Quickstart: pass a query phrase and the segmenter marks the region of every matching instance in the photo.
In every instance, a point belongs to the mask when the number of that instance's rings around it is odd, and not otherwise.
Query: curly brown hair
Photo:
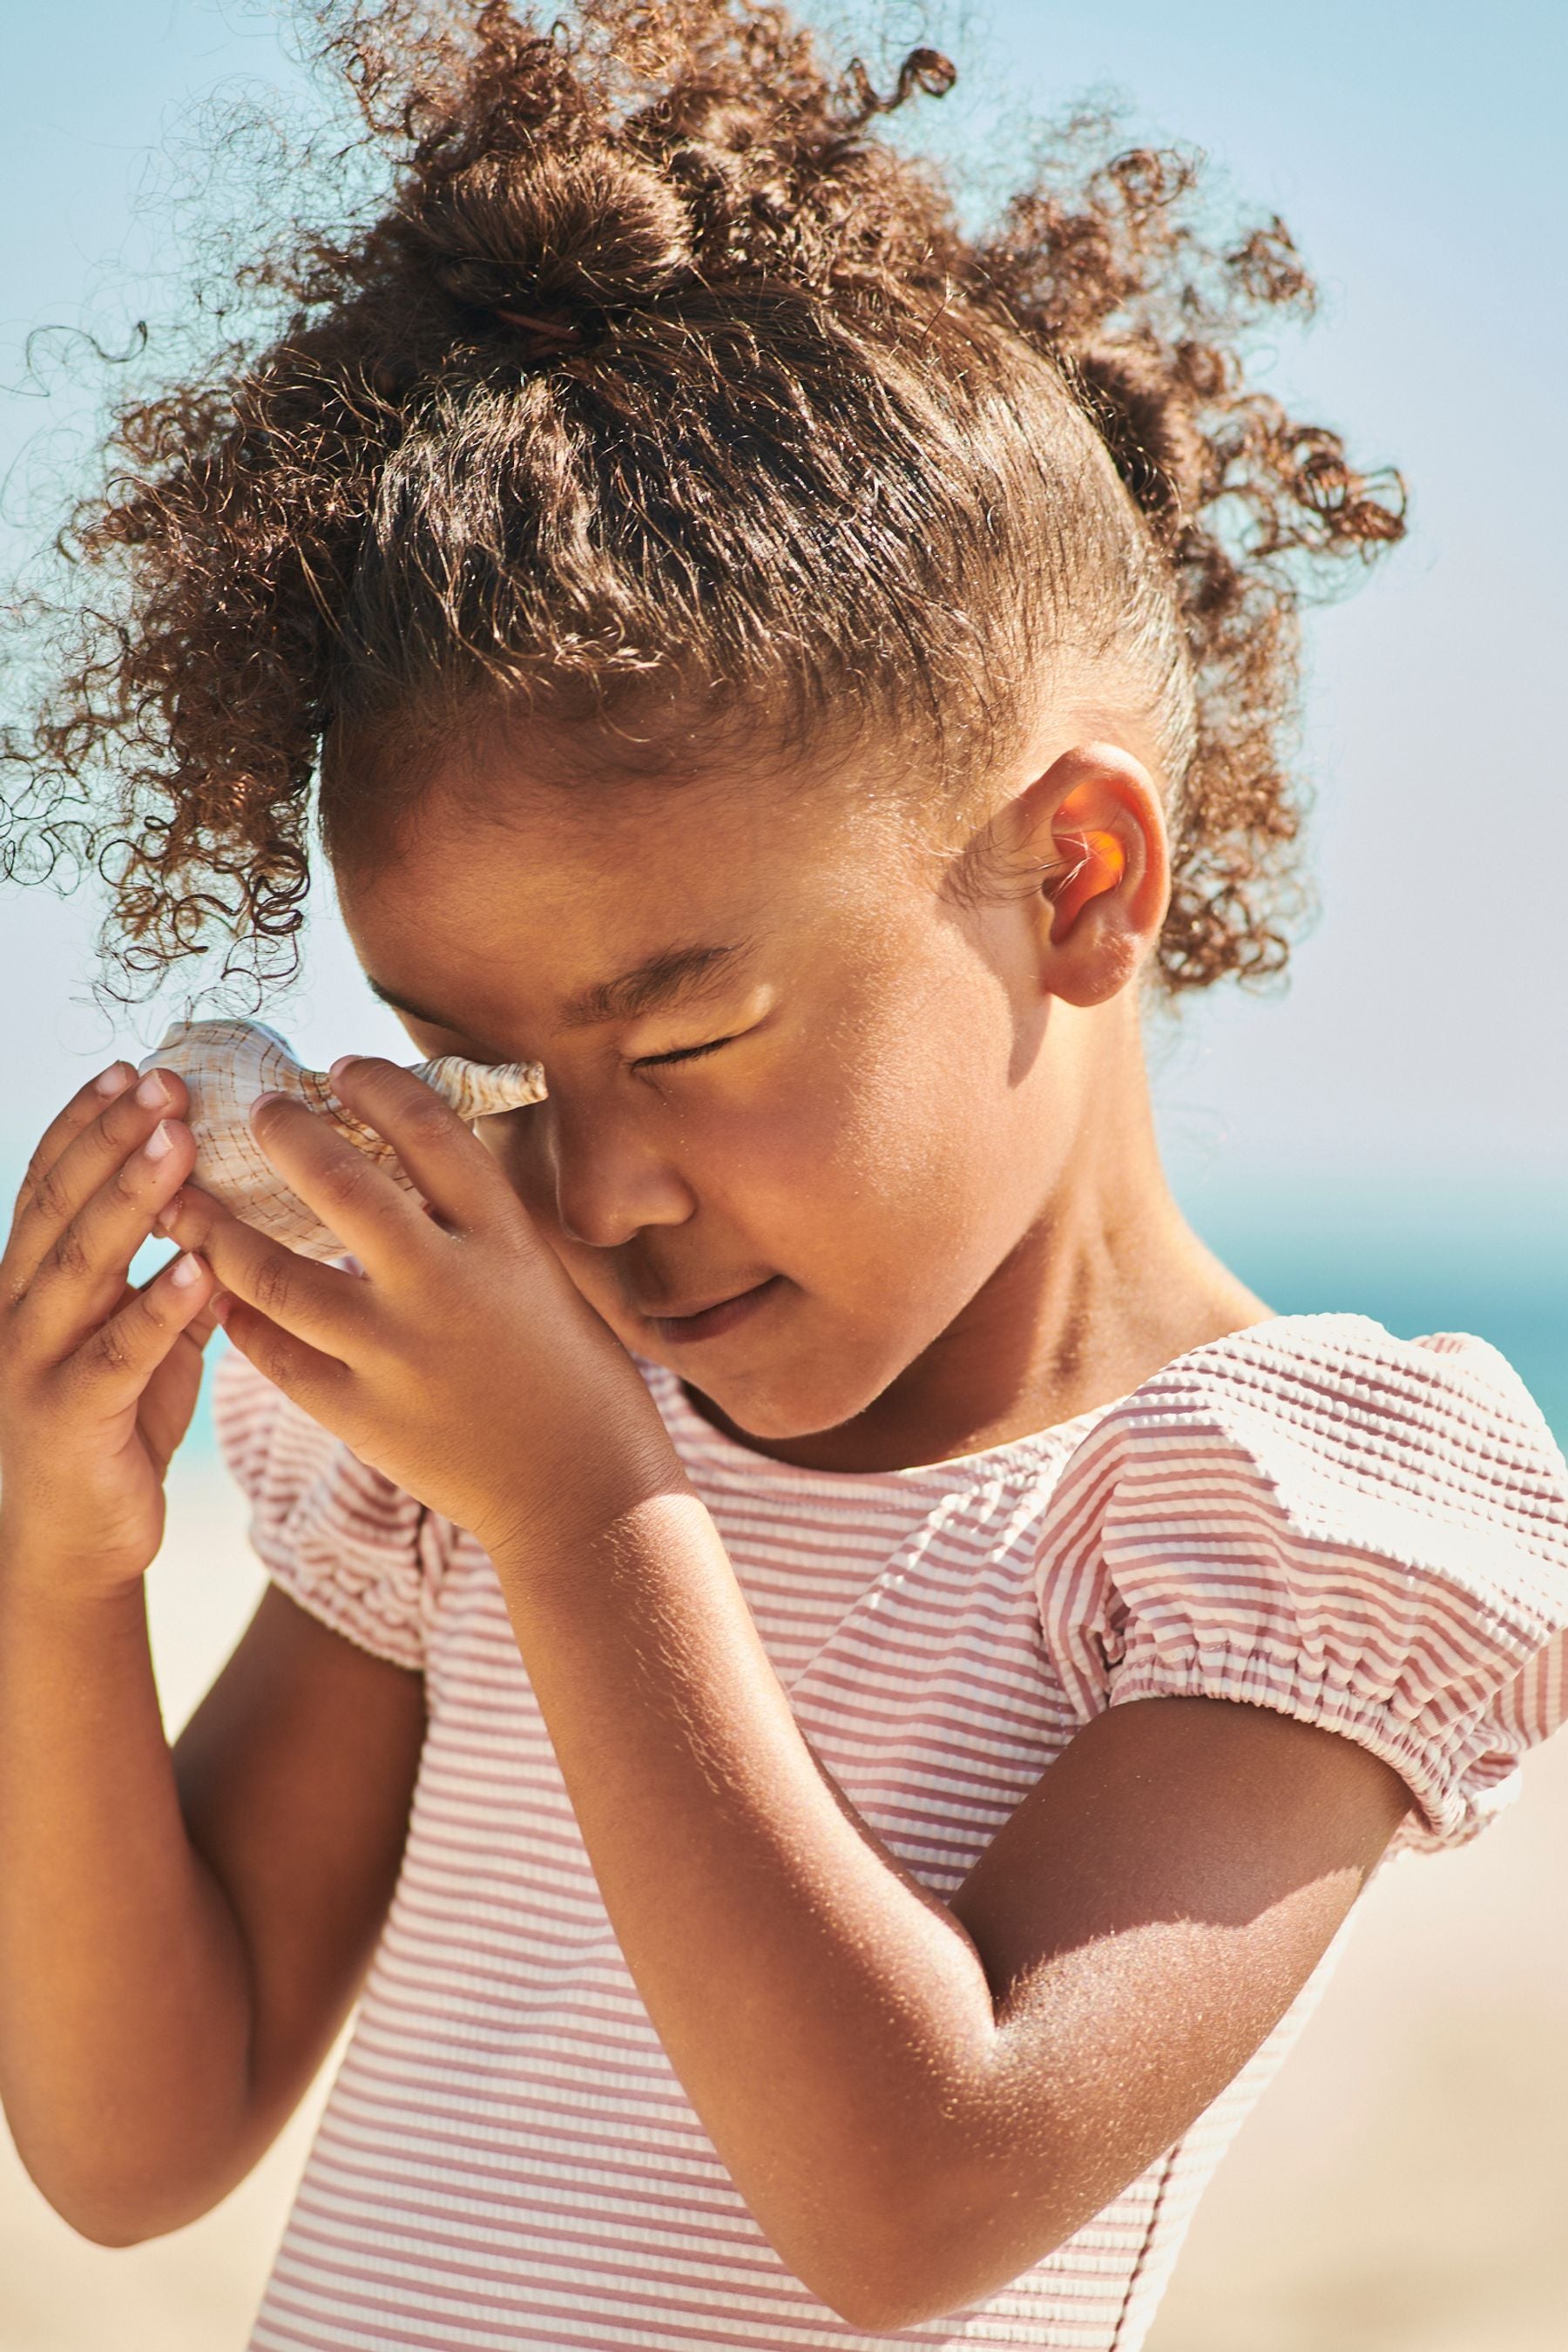
[[[385,837],[419,790],[422,749],[519,705],[542,725],[656,740],[659,711],[700,712],[700,734],[764,715],[784,742],[896,727],[932,748],[923,786],[958,826],[984,805],[987,764],[1053,661],[1109,662],[1152,727],[1168,779],[1175,881],[1157,970],[1170,993],[1283,968],[1300,803],[1281,758],[1294,704],[1300,598],[1339,559],[1369,557],[1403,533],[1399,478],[1358,474],[1338,438],[1247,385],[1239,353],[1259,319],[1310,310],[1314,290],[1277,218],[1226,242],[1205,230],[1191,158],[1145,148],[1113,153],[1083,118],[1060,137],[990,234],[965,235],[943,175],[879,134],[877,119],[955,79],[942,56],[917,48],[884,97],[858,59],[836,75],[784,8],[736,0],[579,0],[570,31],[492,0],[387,0],[311,11],[320,49],[353,83],[369,146],[392,164],[391,197],[350,230],[301,229],[250,266],[252,285],[288,306],[280,332],[114,417],[106,488],[79,507],[68,533],[79,633],[32,726],[11,731],[6,870],[84,848],[113,886],[105,953],[154,979],[222,934],[260,969],[296,950],[308,886],[310,799],[330,852]]]

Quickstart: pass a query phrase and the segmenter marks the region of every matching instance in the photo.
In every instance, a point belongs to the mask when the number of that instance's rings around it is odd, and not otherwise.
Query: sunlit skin
[[[404,1017],[419,1051],[542,1062],[549,1098],[480,1129],[576,1286],[630,1349],[676,1369],[710,1418],[757,1450],[804,1466],[862,1472],[942,1459],[1001,1444],[1122,1395],[1173,1355],[1270,1312],[1210,1255],[1180,1216],[1160,1168],[1141,1045],[1136,980],[1168,901],[1168,856],[1157,772],[1121,743],[1077,741],[1061,722],[1037,736],[997,793],[997,839],[1016,885],[1005,903],[965,908],[944,887],[945,870],[843,766],[805,792],[754,771],[563,792],[524,732],[452,752],[395,855],[337,869],[342,913],[365,971],[391,1001],[451,1018]],[[755,957],[680,1006],[584,1029],[558,1020],[567,998],[668,947],[749,940]],[[735,1330],[693,1345],[668,1342],[641,1309],[716,1299],[772,1276],[784,1278],[760,1313]]]
[[[406,1834],[426,1720],[419,1676],[356,1647],[274,1589],[171,1759],[152,1672],[140,1580],[162,1534],[162,1469],[194,1406],[200,1343],[216,1317],[268,1379],[405,1494],[472,1534],[489,1558],[616,1937],[664,2049],[728,2173],[783,2263],[849,2324],[880,2334],[977,2302],[1060,2244],[1183,2133],[1264,2038],[1316,1964],[1409,1801],[1394,1770],[1352,1741],[1261,1707],[1184,1696],[1106,1707],[1052,1761],[944,1903],[875,1834],[806,1744],[710,1514],[625,1347],[676,1363],[710,1414],[763,1452],[833,1470],[896,1466],[976,1451],[1110,1401],[1181,1351],[1268,1315],[1184,1226],[1160,1175],[1139,1045],[1136,989],[1170,892],[1161,791],[1146,746],[1065,720],[1001,782],[991,903],[963,905],[841,772],[784,791],[754,772],[567,801],[516,738],[431,778],[413,829],[380,857],[337,862],[348,927],[375,983],[442,1019],[409,1021],[420,1048],[543,1062],[550,1096],[475,1138],[410,1074],[373,1057],[337,1066],[344,1099],[393,1145],[435,1218],[300,1105],[274,1097],[253,1114],[259,1146],[352,1249],[362,1272],[298,1259],[200,1192],[180,1080],[157,1103],[124,1064],[67,1104],[36,1153],[0,1269],[0,2092],[25,2161],[58,2211],[109,2244],[162,2232],[205,2210],[250,2169],[329,2050],[384,1927]],[[566,1000],[669,947],[728,945],[750,929],[756,959],[701,1003],[591,1029],[567,1021]],[[682,1359],[637,1307],[694,1304],[775,1274],[783,1294]],[[125,1270],[153,1224],[192,1255],[137,1293]]]

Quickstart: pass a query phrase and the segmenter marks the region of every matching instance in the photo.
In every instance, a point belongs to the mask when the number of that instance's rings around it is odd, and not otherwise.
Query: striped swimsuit
[[[1350,1737],[1392,1764],[1415,1797],[1394,1846],[1432,1850],[1472,1836],[1517,1790],[1519,1755],[1562,1719],[1568,1654],[1568,1468],[1520,1378],[1489,1343],[1461,1333],[1401,1340],[1360,1314],[1282,1316],[1185,1353],[1118,1402],[1007,1444],[936,1465],[871,1474],[811,1471],[753,1453],[702,1419],[670,1370],[636,1359],[721,1537],[802,1731],[868,1825],[939,1898],[950,1896],[1044,1769],[1096,1712],[1146,1696],[1196,1695],[1262,1705]],[[365,1467],[231,1351],[216,1380],[220,1443],[253,1503],[253,1540],[270,1575],[341,1635],[424,1675],[428,1722],[399,1884],[252,2336],[252,2352],[621,2352],[621,2348],[870,2347],[787,2270],[742,2202],[665,2055],[615,1941],[488,1559],[474,1541]],[[1130,2352],[1142,2343],[1200,2191],[1322,1989],[1338,1941],[1264,2046],[1179,2141],[1055,2252],[984,2301],[898,2333],[914,2345]]]

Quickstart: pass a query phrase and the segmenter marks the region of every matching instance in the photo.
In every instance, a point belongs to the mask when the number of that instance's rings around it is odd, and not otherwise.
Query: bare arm
[[[139,1587],[109,1601],[52,1603],[0,1573],[0,2095],[23,2160],[43,2193],[75,2228],[104,2243],[126,2243],[177,2227],[211,2207],[250,2169],[299,2101],[354,1997],[395,1882],[424,1724],[422,1678],[361,1652],[272,1589],[172,1756],[160,1723]]]
[[[624,1954],[678,2074],[757,2221],[791,2268],[850,2324],[876,2333],[919,2323],[991,2294],[1060,2243],[1183,2132],[1263,2040],[1317,1963],[1407,1807],[1405,1786],[1386,1765],[1344,1738],[1254,1707],[1189,1698],[1146,1700],[1097,1717],[1048,1769],[947,1906],[935,1900],[876,1838],[815,1762],[765,1656],[710,1518],[692,1497],[665,1497],[542,1559],[499,1564],[516,1632]]]
[[[392,1891],[424,1727],[421,1679],[354,1648],[271,1592],[172,1758],[163,1729],[147,1643],[142,1578],[163,1537],[164,1473],[195,1405],[210,1319],[211,1274],[189,1258],[133,1290],[127,1267],[194,1156],[179,1079],[142,1097],[123,1065],[68,1103],[42,1140],[23,1184],[0,1270],[0,2095],[24,2161],[58,2210],[87,2234],[118,2243],[176,2227],[216,2201],[253,2163],[297,2100],[348,2006]]]

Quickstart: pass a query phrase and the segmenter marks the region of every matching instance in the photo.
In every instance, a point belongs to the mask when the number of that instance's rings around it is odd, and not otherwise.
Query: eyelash
[[[722,1045],[734,1041],[730,1036],[711,1041],[692,1048],[682,1049],[658,1055],[640,1057],[633,1067],[657,1066],[685,1062],[702,1057],[714,1052]]]

